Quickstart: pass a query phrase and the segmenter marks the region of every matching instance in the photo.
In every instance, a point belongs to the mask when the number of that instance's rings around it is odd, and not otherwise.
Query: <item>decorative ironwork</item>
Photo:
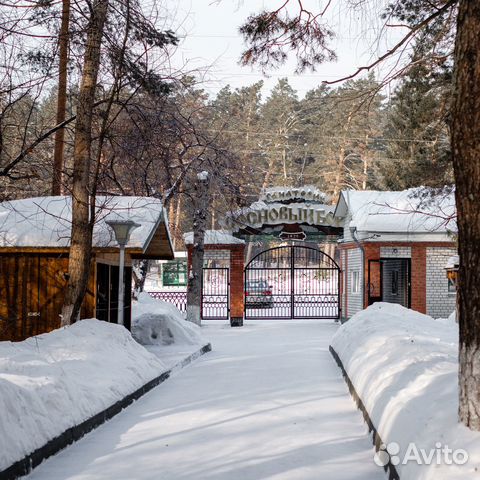
[[[229,279],[229,268],[203,267],[202,290],[202,319],[228,319],[230,310],[229,299],[229,290],[230,286]],[[150,291],[149,294],[154,298],[162,300],[174,304],[184,314],[187,308],[187,291]]]
[[[202,319],[228,319],[230,310],[229,299],[230,278],[229,277],[229,268],[221,267],[203,267],[202,290]]]
[[[150,291],[149,294],[151,297],[158,299],[174,304],[182,313],[186,313],[187,299],[187,291],[167,291],[169,292],[161,291]]]
[[[329,255],[313,247],[292,245],[273,248],[260,253],[251,260],[245,269],[245,319],[269,319],[332,318],[336,319],[340,317],[340,269],[338,265]]]

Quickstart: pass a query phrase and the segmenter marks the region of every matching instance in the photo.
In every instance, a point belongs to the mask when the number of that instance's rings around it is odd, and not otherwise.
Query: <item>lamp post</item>
[[[132,230],[140,226],[140,225],[130,220],[107,220],[106,222],[112,229],[115,235],[116,240],[120,248],[119,271],[118,305],[118,324],[124,325],[124,273],[125,251],[125,247],[129,240]]]

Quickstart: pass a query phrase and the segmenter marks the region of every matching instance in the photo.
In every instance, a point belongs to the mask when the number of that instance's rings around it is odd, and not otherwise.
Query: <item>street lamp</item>
[[[129,240],[130,234],[132,230],[140,226],[140,225],[130,220],[107,220],[106,222],[112,229],[115,235],[116,240],[119,245],[120,249],[119,272],[118,304],[118,324],[124,325],[124,269],[125,247]]]

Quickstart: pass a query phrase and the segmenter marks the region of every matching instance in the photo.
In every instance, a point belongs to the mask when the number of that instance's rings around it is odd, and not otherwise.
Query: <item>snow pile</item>
[[[457,422],[458,400],[458,325],[453,322],[441,322],[398,305],[383,303],[376,303],[353,317],[338,330],[331,343],[341,360],[356,390],[363,402],[384,443],[396,442],[400,447],[400,463],[396,467],[402,480],[444,480],[480,478],[480,434],[471,431]],[[411,441],[418,450],[433,451],[436,459],[439,444],[455,450],[462,449],[468,453],[469,461],[463,465],[447,465],[444,460],[437,464],[435,460],[429,465],[419,464],[413,459],[402,465],[406,453],[412,453]]]
[[[185,320],[183,314],[171,303],[152,298],[148,293],[143,292],[139,296],[138,302],[134,305],[132,324],[132,335],[141,345],[198,345],[203,346],[208,343],[203,337],[198,326]]]
[[[77,425],[105,409],[159,375],[166,369],[163,363],[137,343],[126,329],[121,326],[91,319],[80,321],[67,328],[61,329],[16,343],[0,342],[0,410],[1,414],[0,429],[0,472],[69,428]]]

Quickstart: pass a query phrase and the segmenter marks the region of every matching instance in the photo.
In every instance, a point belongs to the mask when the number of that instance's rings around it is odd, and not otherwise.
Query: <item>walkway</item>
[[[348,392],[339,370],[328,352],[329,340],[338,327],[330,321],[257,322],[234,330],[225,325],[207,325],[204,332],[211,339],[214,350],[152,391],[119,415],[69,448],[44,463],[29,476],[29,480],[243,480],[278,479],[292,480],[386,480],[386,475],[373,463],[373,448],[365,425]]]

